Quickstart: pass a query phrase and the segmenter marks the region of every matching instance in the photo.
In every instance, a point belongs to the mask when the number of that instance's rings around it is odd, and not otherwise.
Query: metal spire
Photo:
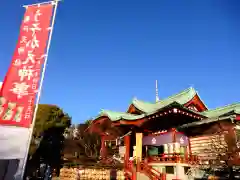
[[[160,101],[159,100],[158,89],[158,81],[156,79],[156,102]]]

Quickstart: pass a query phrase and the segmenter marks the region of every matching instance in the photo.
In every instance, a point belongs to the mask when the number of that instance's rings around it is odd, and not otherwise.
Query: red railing
[[[165,173],[161,173],[147,164],[146,162],[141,162],[140,165],[137,166],[141,166],[139,168],[140,172],[144,173],[147,176],[152,180],[166,180],[166,175]]]
[[[166,162],[173,163],[188,163],[192,162],[197,161],[199,160],[197,156],[193,155],[185,156],[187,155],[183,155],[176,153],[171,154],[166,155],[162,154],[157,156],[152,156],[148,157],[148,162],[156,162],[154,163],[159,162],[164,162],[168,163]]]
[[[126,180],[132,180],[132,179],[131,175],[127,172],[125,172],[124,175]]]
[[[126,160],[125,159],[124,166],[125,178],[128,180],[136,180],[136,173],[134,165],[132,161]]]

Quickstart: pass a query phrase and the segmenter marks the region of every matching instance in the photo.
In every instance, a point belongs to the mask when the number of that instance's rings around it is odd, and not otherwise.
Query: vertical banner
[[[55,3],[51,2],[43,4],[39,4],[27,6],[20,30],[20,34],[11,64],[0,90],[0,169],[5,170],[0,172],[0,179],[14,179],[14,175],[16,174],[15,179],[22,179],[23,169],[28,147],[29,139],[31,135],[31,126],[33,118],[35,99],[36,101],[36,94],[39,93],[39,84],[41,76],[42,67],[47,58],[46,47],[49,47],[49,33],[52,33],[53,23],[51,23],[52,16]]]
[[[46,56],[45,51],[48,40],[49,33],[51,30],[50,26],[53,8],[53,6],[50,2],[49,4],[30,6],[27,7],[21,27],[19,39],[13,57],[11,64],[4,81],[1,90],[0,97],[1,95],[0,104],[0,125],[6,125],[29,128],[31,124],[32,120],[34,104],[38,90],[38,86],[40,79],[42,66],[44,62]]]

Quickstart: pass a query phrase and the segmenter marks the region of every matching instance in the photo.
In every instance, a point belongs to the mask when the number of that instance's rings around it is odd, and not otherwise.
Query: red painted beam
[[[237,115],[236,118],[237,121],[240,121],[240,115]]]

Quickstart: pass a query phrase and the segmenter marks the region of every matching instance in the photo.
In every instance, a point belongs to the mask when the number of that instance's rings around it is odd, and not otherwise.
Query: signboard
[[[164,144],[168,144],[173,142],[172,132],[168,132],[168,133],[161,134],[157,136],[144,136],[143,139],[143,145],[148,146],[146,145],[150,146],[152,145],[153,146],[160,146]],[[176,133],[176,142],[178,142],[183,146],[187,146],[188,144],[188,137],[180,133]]]

